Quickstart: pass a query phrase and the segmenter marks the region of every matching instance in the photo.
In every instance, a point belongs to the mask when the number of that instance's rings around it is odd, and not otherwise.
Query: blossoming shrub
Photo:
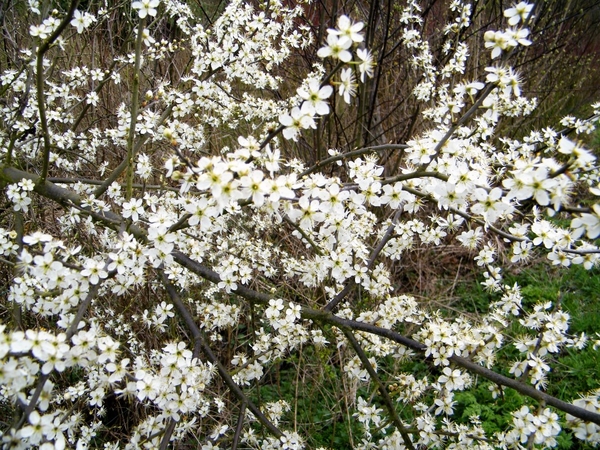
[[[593,446],[600,441],[599,391],[571,393],[561,399],[546,392],[555,361],[563,353],[600,345],[595,336],[572,335],[560,300],[524,303],[521,285],[504,281],[503,266],[536,263],[593,270],[599,261],[596,240],[600,233],[600,188],[595,155],[582,143],[597,123],[600,104],[587,119],[563,118],[559,128],[525,131],[519,139],[499,133],[504,120],[535,114],[536,100],[522,96],[519,73],[509,63],[534,42],[530,27],[536,16],[535,5],[522,2],[504,10],[504,27],[476,34],[486,51],[466,77],[470,49],[460,37],[469,35],[474,6],[459,0],[450,3],[451,20],[442,32],[444,59],[432,53],[418,1],[403,4],[399,44],[415,55],[407,63],[419,81],[411,92],[421,123],[405,142],[354,147],[348,137],[342,148],[326,148],[319,137],[369,132],[369,121],[347,119],[368,106],[367,86],[376,69],[369,28],[343,13],[319,43],[302,19],[306,5],[288,2],[230,3],[218,17],[196,15],[189,5],[172,0],[142,0],[106,8],[90,3],[86,11],[74,0],[61,9],[33,0],[11,47],[17,56],[2,74],[1,176],[5,201],[0,238],[1,261],[7,285],[0,334],[0,381],[3,404],[2,443],[7,448],[228,448],[295,449],[311,445],[311,418],[298,411],[300,387],[307,378],[324,386],[319,421],[354,422],[345,442],[331,440],[333,448],[491,448],[554,447],[564,432]],[[487,311],[477,317],[432,308],[398,283],[404,260],[426,249],[441,257],[449,245],[464,247],[490,296]],[[456,397],[488,388],[497,407],[507,395],[519,399],[501,428],[485,431],[477,414],[457,418]],[[318,60],[307,73],[288,69],[312,50]],[[272,389],[277,372],[294,388]],[[523,332],[516,340],[509,332],[516,323]],[[104,38],[117,25],[121,39]],[[508,348],[516,355],[509,365],[503,356]]]

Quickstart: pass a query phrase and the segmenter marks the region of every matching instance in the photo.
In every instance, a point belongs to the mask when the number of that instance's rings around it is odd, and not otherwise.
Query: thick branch
[[[492,382],[511,388],[524,395],[538,400],[585,421],[600,425],[600,414],[589,411],[566,402],[536,389],[529,385],[505,376],[501,375],[474,362],[469,359],[457,356],[448,357],[451,362]],[[303,317],[338,326],[366,332],[385,337],[398,343],[421,353],[427,349],[425,345],[391,330],[378,327],[371,324],[340,318],[331,314],[324,313],[320,311],[316,312],[302,309]]]
[[[196,324],[192,316],[172,284],[167,281],[163,273],[163,282],[171,299],[185,322],[195,341],[202,349],[208,360],[217,367],[217,371],[227,386],[243,405],[247,405],[250,410],[265,427],[274,435],[279,439],[283,434],[260,410],[254,403],[249,400],[240,387],[236,384],[227,370],[212,351],[202,331]],[[243,411],[239,414],[243,415]]]
[[[176,422],[174,419],[170,419],[165,430],[162,438],[160,443],[159,450],[167,450],[169,443],[169,442],[174,431],[176,426]]]

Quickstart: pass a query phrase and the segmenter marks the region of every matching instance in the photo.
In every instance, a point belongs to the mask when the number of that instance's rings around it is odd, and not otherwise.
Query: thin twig
[[[298,178],[300,178],[316,171],[323,167],[335,162],[344,160],[352,157],[375,152],[380,152],[388,150],[402,150],[408,148],[408,146],[404,144],[384,144],[382,145],[365,147],[345,153],[332,156],[323,160],[301,173]]]
[[[400,433],[407,448],[414,450],[415,448],[405,426],[400,419],[395,408],[391,398],[386,388],[375,371],[366,354],[350,329],[346,328],[342,328],[343,333],[348,340],[370,376],[371,380],[375,382],[388,412],[389,413],[394,424]]]
[[[132,197],[133,191],[134,163],[135,152],[134,149],[134,142],[136,131],[136,127],[139,104],[140,68],[141,64],[141,53],[143,38],[143,33],[145,22],[145,17],[139,21],[135,49],[135,56],[131,106],[131,113],[127,143],[127,165],[125,198],[129,201]]]
[[[40,184],[45,182],[48,173],[49,167],[51,141],[50,138],[46,114],[46,108],[44,96],[45,87],[44,78],[44,55],[72,20],[75,11],[80,0],[72,0],[66,15],[58,26],[54,31],[40,46],[37,51],[36,72],[36,82],[38,110],[44,145],[41,173],[39,180]]]

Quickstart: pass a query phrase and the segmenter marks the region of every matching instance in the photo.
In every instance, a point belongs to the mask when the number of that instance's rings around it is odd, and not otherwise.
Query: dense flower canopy
[[[524,265],[533,259],[551,266],[596,268],[599,262],[600,178],[595,154],[585,143],[599,121],[600,103],[585,120],[567,116],[556,127],[503,135],[503,123],[536,114],[537,101],[522,94],[522,78],[510,61],[535,43],[531,30],[536,12],[534,4],[517,3],[503,11],[504,29],[471,31],[474,6],[463,0],[453,0],[441,35],[443,56],[433,54],[418,0],[401,3],[401,45],[413,56],[407,63],[418,76],[410,94],[421,122],[404,142],[355,145],[370,122],[347,127],[351,113],[369,108],[369,88],[382,75],[377,66],[386,48],[368,48],[373,41],[367,24],[342,13],[321,35],[303,23],[309,2],[232,2],[205,22],[191,4],[174,0],[142,0],[107,8],[89,2],[89,10],[79,10],[76,0],[56,11],[29,0],[28,24],[20,23],[19,64],[1,72],[0,176],[6,205],[0,224],[0,261],[7,280],[5,308],[0,329],[0,399],[14,417],[0,425],[4,448],[162,448],[166,447],[304,449],[309,438],[294,420],[290,398],[261,398],[261,386],[282,363],[300,365],[305,352],[331,350],[322,367],[337,365],[347,416],[361,424],[353,448],[544,448],[557,446],[562,432],[593,445],[600,443],[600,391],[581,392],[579,399],[564,401],[545,392],[556,355],[600,344],[597,337],[569,332],[570,315],[556,302],[524,303],[521,286],[504,282],[505,265]],[[441,250],[450,243],[466,251],[490,297],[489,309],[476,317],[429,308],[402,287],[393,268],[419,249]],[[499,402],[509,387],[525,398],[501,430],[485,430],[479,416],[456,417],[456,394],[483,387]],[[123,47],[107,62],[86,47],[107,32],[116,33]],[[324,149],[321,137],[332,135],[341,128],[346,146]],[[471,69],[470,32],[480,41],[479,70]],[[419,361],[429,371],[417,377],[398,363]],[[511,367],[498,367],[499,356],[509,346],[515,353]],[[312,57],[309,69],[292,71],[306,53]],[[113,13],[127,17],[116,31]],[[521,335],[508,337],[511,325],[520,327]],[[126,410],[127,420],[113,417],[119,408]]]

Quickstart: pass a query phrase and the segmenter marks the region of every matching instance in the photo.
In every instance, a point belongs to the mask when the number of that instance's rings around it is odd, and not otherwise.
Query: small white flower
[[[358,67],[361,75],[361,82],[365,82],[365,75],[371,78],[373,77],[373,69],[375,64],[373,60],[372,54],[366,49],[358,49],[357,52],[358,57],[361,61]]]
[[[358,43],[363,42],[363,35],[359,32],[363,29],[364,25],[362,22],[353,23],[349,17],[345,15],[341,15],[338,20],[338,29],[329,29],[328,33],[346,38],[352,42]]]
[[[342,70],[340,76],[340,82],[338,90],[339,95],[343,97],[345,102],[350,105],[351,99],[356,93],[356,84],[354,75],[351,69],[347,68]]]
[[[142,206],[142,199],[132,199],[132,200],[123,204],[123,210],[122,214],[125,219],[131,217],[132,221],[136,222],[139,218],[139,215],[144,213],[144,209]]]
[[[351,61],[352,57],[351,53],[347,50],[352,46],[352,42],[349,38],[345,37],[341,37],[335,34],[329,33],[327,40],[327,46],[323,47],[317,51],[317,55],[322,58],[331,57],[335,58],[347,63],[347,62]]]
[[[96,20],[94,16],[88,13],[83,13],[77,9],[74,13],[73,18],[70,23],[76,28],[78,33],[80,34],[87,28]]]
[[[159,4],[159,0],[142,0],[133,2],[132,7],[137,10],[138,10],[138,14],[141,19],[145,18],[148,15],[155,17],[157,13],[157,8]]]
[[[325,115],[329,113],[329,106],[325,100],[331,96],[333,89],[331,86],[327,85],[321,87],[317,80],[312,80],[307,87],[302,87],[297,90],[299,96],[304,99],[307,106],[307,110],[314,114]]]
[[[509,25],[513,26],[517,24],[522,20],[524,22],[527,20],[533,8],[534,4],[528,4],[524,2],[521,2],[504,11],[504,15],[508,20]]]
[[[301,108],[294,107],[290,113],[281,115],[279,118],[280,123],[286,127],[283,131],[283,136],[287,139],[292,139],[296,142],[298,134],[302,129],[311,128],[316,129],[316,124],[313,117],[312,110],[308,103],[304,102]]]
[[[97,93],[95,92],[90,92],[87,96],[86,103],[92,105],[92,106],[96,106],[97,105],[99,101],[99,97]]]

